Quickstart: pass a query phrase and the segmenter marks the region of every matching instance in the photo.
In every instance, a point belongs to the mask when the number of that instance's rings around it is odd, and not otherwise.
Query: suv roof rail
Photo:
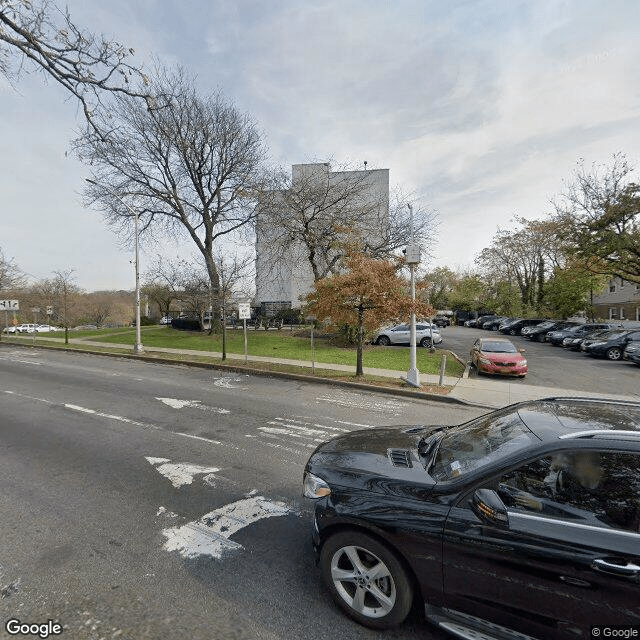
[[[600,397],[576,396],[550,396],[531,401],[532,402],[559,401],[566,400],[564,401],[581,402],[596,402],[604,404],[611,404],[635,406],[640,407],[640,401],[623,399],[616,399]]]
[[[558,438],[562,440],[585,438],[620,439],[640,439],[640,431],[622,430],[610,429],[612,430],[589,430],[564,434]]]

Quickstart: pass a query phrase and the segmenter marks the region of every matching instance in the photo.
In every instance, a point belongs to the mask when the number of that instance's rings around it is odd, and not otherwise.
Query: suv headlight
[[[308,498],[317,499],[329,495],[331,492],[329,485],[322,479],[308,472],[304,474],[303,485],[303,495]]]

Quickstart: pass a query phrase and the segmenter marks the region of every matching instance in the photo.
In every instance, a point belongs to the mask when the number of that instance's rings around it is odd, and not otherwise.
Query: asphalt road
[[[503,336],[509,339],[519,348],[524,348],[530,372],[524,379],[510,378],[514,384],[533,385],[555,388],[561,391],[566,389],[590,392],[638,396],[640,392],[640,367],[632,363],[622,361],[614,362],[585,355],[580,352],[567,351],[561,347],[555,347],[550,344],[533,342],[519,336]],[[465,361],[469,359],[469,353],[474,341],[479,337],[497,337],[503,334],[473,328],[453,326],[442,329],[443,341],[439,348],[452,350]],[[476,372],[472,370],[471,375],[478,376]]]
[[[381,636],[348,620],[331,603],[322,586],[310,547],[311,504],[300,495],[303,466],[317,442],[350,430],[382,425],[464,421],[482,413],[481,409],[404,399],[312,384],[103,357],[1,345],[0,356],[0,637],[7,637],[5,622],[14,617],[23,623],[42,624],[51,619],[64,625],[63,637],[75,640],[124,639],[190,640],[209,639],[367,639]],[[386,639],[442,638],[446,637],[416,617],[399,629],[383,634]]]

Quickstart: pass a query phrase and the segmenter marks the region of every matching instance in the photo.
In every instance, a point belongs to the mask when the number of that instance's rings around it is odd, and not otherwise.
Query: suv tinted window
[[[581,450],[550,455],[503,475],[498,481],[498,491],[504,502],[512,510],[538,513],[546,516],[582,522],[589,525],[620,529],[640,533],[640,454],[602,452]]]

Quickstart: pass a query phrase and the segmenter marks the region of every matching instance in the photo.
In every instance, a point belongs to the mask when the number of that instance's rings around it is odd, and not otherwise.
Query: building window
[[[617,309],[615,308],[609,308],[609,319],[615,319],[617,316]]]
[[[635,319],[636,321],[640,321],[640,307],[636,307],[635,312]]]
[[[609,288],[609,293],[615,293],[616,291],[616,286],[614,283],[610,283]]]
[[[625,312],[624,307],[621,307],[620,310],[620,320],[624,320],[625,318]]]

